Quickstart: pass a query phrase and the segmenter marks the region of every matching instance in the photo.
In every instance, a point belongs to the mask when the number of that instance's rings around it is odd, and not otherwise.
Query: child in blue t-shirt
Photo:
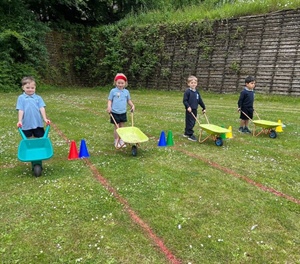
[[[36,83],[34,77],[24,77],[21,82],[23,91],[23,94],[19,96],[17,100],[16,109],[18,112],[18,119],[17,126],[22,128],[23,133],[27,137],[35,137],[39,138],[43,136],[45,132],[44,129],[44,125],[43,121],[48,124],[50,124],[50,120],[46,117],[45,104],[41,96],[36,94]]]
[[[134,111],[135,107],[131,99],[129,91],[126,88],[128,85],[127,77],[122,73],[118,73],[114,78],[114,82],[115,88],[111,89],[108,98],[107,108],[107,112],[111,114],[110,123],[115,124],[114,129],[114,144],[116,148],[125,147],[125,143],[120,139],[116,131],[120,127],[124,127],[124,123],[127,122],[127,104],[131,106],[131,111]]]

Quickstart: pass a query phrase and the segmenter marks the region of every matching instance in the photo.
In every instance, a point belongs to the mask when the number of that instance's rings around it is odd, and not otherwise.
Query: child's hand
[[[187,110],[188,112],[192,112],[192,111],[191,107],[188,107]]]
[[[20,128],[22,127],[22,122],[20,120],[17,124],[17,127]]]
[[[202,113],[205,114],[206,112],[205,108],[204,110],[203,108]]]
[[[45,120],[46,125],[50,125],[51,121],[48,119]]]
[[[111,107],[107,107],[107,110],[105,110],[109,113],[111,113]]]
[[[236,110],[239,112],[242,110],[239,108]]]
[[[130,111],[133,112],[134,112],[135,108],[134,104],[133,106],[132,104]]]

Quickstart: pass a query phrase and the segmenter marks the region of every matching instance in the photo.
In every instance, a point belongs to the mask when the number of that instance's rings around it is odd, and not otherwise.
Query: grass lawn
[[[109,123],[109,116],[106,112],[106,105],[109,88],[79,89],[48,89],[42,90],[38,88],[36,92],[42,96],[47,105],[47,114],[52,123],[49,135],[54,148],[54,156],[43,163],[43,175],[37,178],[32,175],[30,164],[17,160],[17,150],[21,137],[16,128],[17,118],[15,106],[18,93],[1,94],[0,110],[1,134],[0,165],[1,171],[0,200],[0,253],[1,263],[143,263],[300,263],[300,157],[299,153],[300,139],[300,98],[256,94],[255,108],[261,119],[275,121],[281,120],[286,127],[274,140],[264,134],[257,137],[238,133],[239,115],[236,111],[238,95],[201,93],[207,108],[207,115],[211,124],[233,128],[233,138],[224,140],[224,146],[218,147],[211,138],[201,144],[182,137],[184,125],[184,110],[182,102],[182,92],[130,90],[136,108],[133,124],[149,137],[149,141],[139,144],[137,157],[131,156],[131,145],[117,151],[113,145],[113,125]],[[91,156],[87,159],[68,160],[71,139],[76,142],[78,149],[83,138]],[[157,147],[161,131],[172,131],[174,147]],[[199,122],[206,123],[205,116],[199,115]],[[199,126],[196,122],[195,131],[199,136]],[[128,111],[128,126],[132,124]]]

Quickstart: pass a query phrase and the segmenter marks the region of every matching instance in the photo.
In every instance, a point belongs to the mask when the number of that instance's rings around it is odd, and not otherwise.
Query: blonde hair
[[[187,78],[187,82],[189,85],[190,82],[194,80],[197,81],[198,81],[197,77],[193,75],[191,75]]]
[[[32,82],[36,83],[35,79],[33,77],[29,76],[22,78],[21,83],[23,87],[25,85]]]

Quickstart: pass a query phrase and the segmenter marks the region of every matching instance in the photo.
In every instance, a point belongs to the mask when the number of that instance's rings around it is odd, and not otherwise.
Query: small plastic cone
[[[226,133],[226,138],[229,139],[233,138],[232,131],[232,126],[229,126],[228,129],[229,130],[231,131]]]
[[[226,135],[227,134],[224,133],[220,134],[221,139],[226,139]],[[224,128],[224,126],[220,126],[223,128]]]
[[[173,135],[171,130],[168,131],[167,140],[167,146],[174,146]]]
[[[282,124],[281,120],[278,120],[278,122],[280,125],[276,127],[275,131],[278,132],[283,132],[282,125]]]
[[[79,155],[79,158],[88,158],[90,156],[87,149],[86,143],[84,139],[81,140]]]
[[[71,141],[70,149],[68,159],[70,160],[74,159],[78,159],[78,153],[75,141]]]
[[[167,146],[165,134],[164,130],[163,132],[162,130],[158,144],[159,147],[163,147]]]

